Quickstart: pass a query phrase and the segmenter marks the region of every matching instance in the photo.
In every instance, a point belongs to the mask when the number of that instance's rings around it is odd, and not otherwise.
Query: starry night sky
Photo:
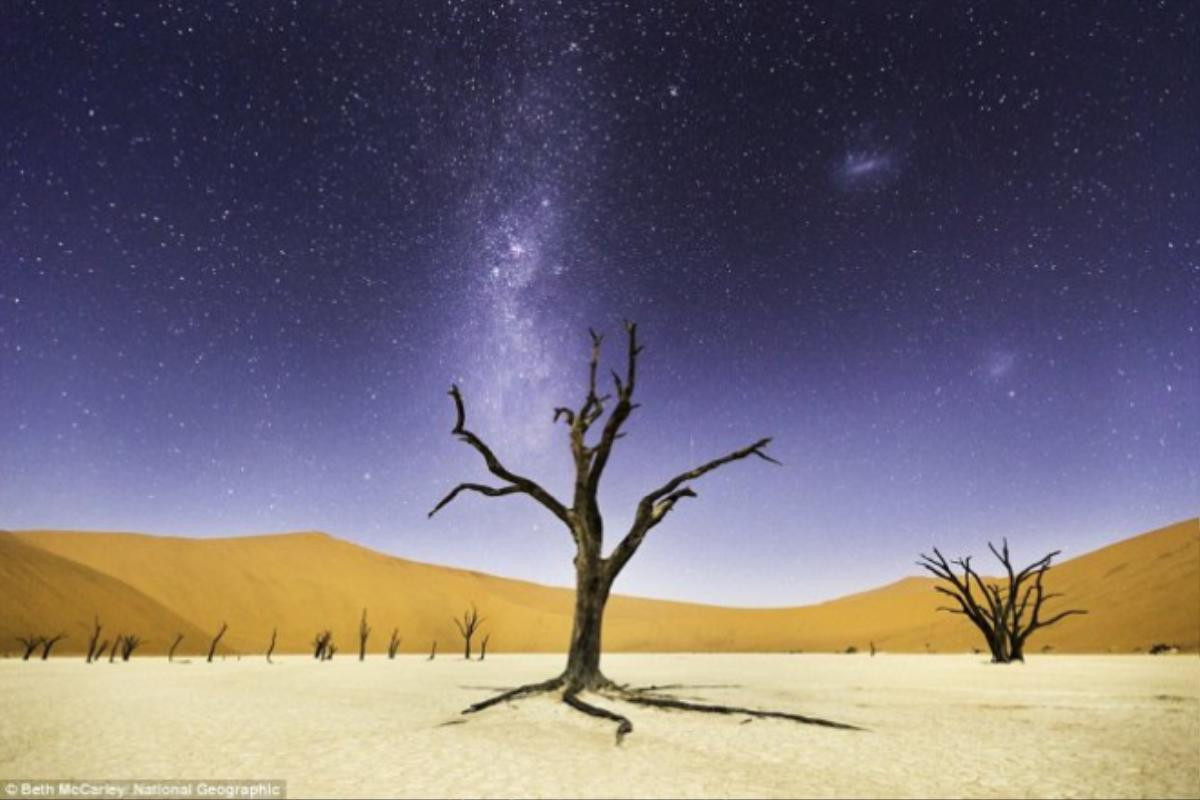
[[[611,541],[631,519],[635,500],[679,471],[769,434],[782,469],[752,458],[711,474],[652,536],[616,584],[619,592],[739,604],[797,604],[915,574],[914,555],[931,545],[982,556],[986,539],[1008,535],[1019,561],[1059,547],[1069,556],[1200,511],[1200,115],[1197,5],[1190,3],[836,3],[810,3],[80,3],[8,3],[0,47],[0,526],[114,529],[207,536],[316,528],[398,555],[569,586],[573,545],[560,523],[527,498],[463,497],[430,521],[424,515],[456,482],[489,478],[476,453],[452,438],[451,381],[462,385],[470,423],[512,467],[569,499],[567,429],[551,424],[551,408],[583,401],[589,325],[608,333],[606,354],[619,365],[623,318],[637,319],[644,344],[637,410],[615,452],[601,496]]]

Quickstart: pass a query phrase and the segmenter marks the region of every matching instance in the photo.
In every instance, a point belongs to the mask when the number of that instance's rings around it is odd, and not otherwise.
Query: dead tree
[[[101,658],[107,649],[109,644],[109,640],[104,640],[99,646],[94,654],[93,659],[93,663]]]
[[[697,497],[692,482],[725,465],[751,457],[779,464],[764,451],[772,439],[764,438],[681,473],[644,495],[636,507],[630,527],[608,555],[604,554],[604,528],[597,494],[616,441],[623,436],[622,426],[638,406],[633,400],[637,379],[638,358],[643,348],[638,344],[636,324],[625,323],[628,343],[623,376],[613,371],[614,394],[601,394],[597,386],[602,337],[592,330],[586,394],[578,408],[560,407],[553,409],[553,422],[564,421],[574,468],[573,495],[569,503],[557,499],[539,483],[509,468],[477,434],[467,428],[464,399],[456,384],[449,391],[456,412],[452,435],[476,450],[499,485],[465,482],[456,486],[429,512],[431,517],[466,491],[492,497],[524,495],[541,505],[563,525],[575,544],[576,591],[573,624],[565,670],[559,675],[541,683],[522,686],[471,706],[463,713],[473,713],[508,700],[537,693],[561,691],[562,700],[579,711],[617,722],[617,742],[633,728],[626,717],[585,703],[578,695],[588,690],[639,704],[716,713],[746,713],[752,716],[776,716],[803,722],[851,727],[805,717],[683,702],[669,696],[621,687],[605,677],[600,668],[602,620],[613,583],[638,550],[648,534],[666,518],[680,500]],[[587,439],[608,411],[597,439]]]
[[[16,637],[16,639],[25,649],[22,656],[22,660],[28,661],[34,652],[43,642],[44,638],[40,636],[31,635],[27,637]]]
[[[313,641],[314,653],[314,658],[319,661],[325,660],[325,654],[331,643],[332,639],[332,633],[329,629],[317,634]]]
[[[464,612],[461,620],[454,618],[453,620],[461,635],[464,639],[464,660],[471,660],[471,640],[473,636],[485,619],[479,616],[476,608],[473,603],[471,609]]]
[[[43,638],[41,645],[42,645],[42,651],[41,660],[48,660],[52,647],[59,641],[67,637],[66,633],[62,633],[50,638]]]
[[[266,652],[266,659],[269,664],[273,663],[271,657],[276,645],[277,635],[277,629],[273,629],[272,635],[268,649]]]
[[[969,556],[948,561],[936,547],[932,556],[921,554],[918,564],[949,586],[934,586],[936,591],[953,599],[958,607],[941,606],[938,610],[966,616],[982,633],[988,645],[993,663],[1024,662],[1025,643],[1032,633],[1072,615],[1087,614],[1083,609],[1067,609],[1043,620],[1041,616],[1043,604],[1048,600],[1062,596],[1057,593],[1045,593],[1043,582],[1052,560],[1061,551],[1054,551],[1018,571],[1013,568],[1006,539],[999,551],[989,542],[988,547],[1005,568],[1006,578],[998,581],[981,577],[971,565]],[[953,567],[961,569],[961,576]]]
[[[359,659],[361,663],[365,658],[366,643],[372,629],[367,623],[367,611],[364,607],[359,628],[359,640],[360,644],[359,653]]]
[[[168,652],[168,659],[169,663],[173,661],[174,654],[179,644],[180,644],[184,637],[183,633],[178,633],[171,645]]]
[[[435,639],[432,643],[431,653],[427,659],[429,661],[435,660],[437,649],[437,642]]]
[[[324,652],[323,659],[325,661],[332,660],[338,649],[336,644],[330,641]]]
[[[481,646],[480,653],[478,660],[481,661],[485,660],[487,646],[490,638],[490,633],[484,636],[481,642]]]
[[[211,642],[207,657],[207,661],[211,664],[214,654],[219,642],[227,630],[227,624],[223,622],[218,632]]]
[[[121,636],[121,656],[123,661],[128,662],[136,648],[144,642],[136,635]]]
[[[109,664],[113,663],[118,652],[119,647],[122,640],[122,636],[119,632],[114,638],[109,653]]]
[[[389,659],[394,659],[401,643],[401,639],[398,635],[398,629],[394,629],[391,635],[388,646],[387,651]]]
[[[86,657],[86,663],[91,663],[97,656],[97,646],[102,628],[98,620],[98,616],[94,616],[94,624],[93,631],[90,637]]]

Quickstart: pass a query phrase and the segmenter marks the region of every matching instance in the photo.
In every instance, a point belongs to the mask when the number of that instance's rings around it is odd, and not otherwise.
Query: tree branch
[[[464,484],[457,487],[438,505],[430,515],[448,503],[461,491],[465,488],[493,496],[518,492],[527,494],[540,503],[566,524],[570,524],[568,512],[564,505],[533,480],[512,472],[504,466],[489,447],[475,434],[465,427],[465,409],[463,399],[457,385],[452,385],[449,394],[453,399],[456,411],[456,421],[452,433],[479,452],[491,473],[512,485],[499,490],[483,491],[479,484]]]
[[[724,465],[753,455],[775,464],[781,463],[761,452],[772,440],[768,437],[674,477],[661,487],[648,494],[639,502],[634,520],[629,531],[606,560],[606,566],[615,577],[640,546],[649,530],[658,524],[680,498],[697,496],[690,488],[680,488],[684,483],[700,477]]]
[[[431,518],[440,510],[447,505],[460,493],[464,491],[472,491],[493,497],[516,494],[525,492],[521,487],[514,485],[498,488],[480,484],[470,483],[462,483],[457,486],[428,513],[427,517]]]

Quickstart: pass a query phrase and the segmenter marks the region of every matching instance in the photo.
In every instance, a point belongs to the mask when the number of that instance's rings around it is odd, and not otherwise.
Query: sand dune
[[[108,626],[136,631],[150,640],[145,652],[162,652],[175,630],[186,634],[181,652],[201,652],[218,624],[227,620],[226,653],[263,651],[274,627],[278,627],[280,652],[304,652],[317,629],[331,628],[343,654],[355,648],[359,614],[365,606],[374,629],[368,651],[381,652],[393,627],[401,631],[403,652],[426,652],[435,638],[443,654],[462,646],[449,617],[475,601],[486,617],[493,652],[554,652],[564,650],[570,627],[572,591],[386,556],[318,532],[212,539],[193,539],[120,533],[26,531],[0,535],[0,652],[16,647],[12,636],[69,628],[62,653],[82,651],[93,612]],[[877,589],[812,606],[771,609],[740,609],[614,596],[606,619],[605,646],[609,651],[840,651],[852,645],[864,650],[870,642],[890,652],[965,652],[980,642],[965,619],[934,611],[939,603],[930,578],[910,577]],[[1193,519],[1117,543],[1058,565],[1047,574],[1049,589],[1066,593],[1065,601],[1090,613],[1034,635],[1031,651],[1048,647],[1057,652],[1134,652],[1160,641],[1200,649],[1200,520]]]

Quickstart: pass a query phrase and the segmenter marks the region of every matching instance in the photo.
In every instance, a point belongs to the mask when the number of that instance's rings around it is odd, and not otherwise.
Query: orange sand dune
[[[358,617],[365,606],[373,629],[368,652],[382,652],[392,629],[398,627],[405,652],[425,652],[436,639],[441,653],[456,653],[462,644],[450,618],[474,601],[488,619],[484,629],[493,651],[547,652],[564,651],[570,628],[572,591],[390,557],[318,532],[217,539],[192,539],[120,533],[25,531],[0,536],[0,653],[15,647],[14,635],[70,628],[63,653],[85,649],[87,624],[95,612],[108,627],[134,630],[150,640],[145,652],[163,652],[175,629],[186,634],[180,653],[206,650],[207,634],[228,621],[225,653],[261,653],[277,626],[280,652],[303,652],[317,630],[330,627],[343,654],[356,650]],[[874,645],[889,652],[963,652],[981,643],[964,618],[936,612],[939,600],[928,577],[910,577],[877,589],[812,606],[771,609],[742,609],[613,596],[606,619],[605,648],[614,651],[830,651]],[[1193,519],[1120,542],[1055,566],[1047,575],[1048,589],[1065,593],[1063,603],[1090,611],[1034,635],[1029,650],[1051,648],[1056,652],[1134,652],[1161,641],[1200,649],[1200,520]]]

